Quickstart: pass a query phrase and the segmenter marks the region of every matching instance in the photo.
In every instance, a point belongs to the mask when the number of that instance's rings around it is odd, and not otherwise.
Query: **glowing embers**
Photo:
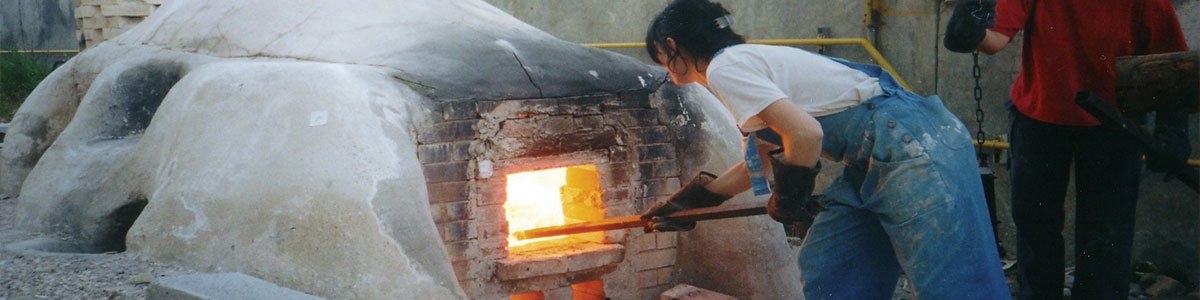
[[[604,285],[603,280],[595,280],[585,282],[572,284],[570,287],[570,299],[575,300],[601,300],[608,299],[603,289]],[[553,294],[562,298],[566,296],[564,288],[551,292],[534,291],[510,295],[512,300],[545,300],[548,294]]]
[[[531,229],[603,219],[603,205],[598,171],[594,165],[584,165],[511,174],[507,176],[505,214],[508,224],[508,233]],[[554,237],[525,240],[518,240],[510,235],[508,242],[509,248],[535,243],[554,240],[561,240],[568,237]]]

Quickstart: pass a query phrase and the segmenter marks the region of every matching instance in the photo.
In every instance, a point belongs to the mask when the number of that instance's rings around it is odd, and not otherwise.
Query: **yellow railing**
[[[983,148],[987,148],[996,149],[1006,150],[1010,148],[1010,145],[1006,142],[1002,140],[986,140],[983,144]],[[980,146],[978,140],[973,140],[973,144],[976,146]]]
[[[876,63],[886,70],[905,88],[911,90],[911,88],[906,82],[878,50],[865,39],[859,38],[818,38],[816,39],[774,39],[752,40],[747,41],[747,43],[759,44],[797,46],[808,45],[824,46],[831,45],[858,45],[864,49]],[[594,43],[583,45],[597,48],[644,48],[646,43]]]
[[[81,51],[77,50],[0,50],[0,54],[77,54]]]
[[[985,140],[982,147],[986,148],[999,149],[1006,150],[1010,148],[1010,144],[1002,140]],[[1196,159],[1188,159],[1188,165],[1194,168],[1200,168],[1200,160]],[[977,141],[972,142],[975,146],[979,146],[979,142]]]

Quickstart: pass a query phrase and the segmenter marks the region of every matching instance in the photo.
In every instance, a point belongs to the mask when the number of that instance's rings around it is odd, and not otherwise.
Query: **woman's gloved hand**
[[[812,222],[816,214],[816,206],[810,203],[815,184],[816,177],[820,170],[820,163],[811,168],[806,167],[790,165],[772,156],[772,162],[775,184],[775,188],[767,207],[768,214],[775,220],[781,223],[788,224],[800,222]]]
[[[678,222],[666,220],[661,217],[678,211],[697,208],[718,206],[731,197],[713,193],[704,187],[716,178],[712,173],[701,172],[686,185],[669,197],[666,201],[657,203],[642,214],[640,219],[651,221],[645,228],[645,232],[662,231],[686,231],[695,228],[695,222]]]
[[[986,29],[993,27],[995,23],[995,14],[996,0],[958,0],[955,6],[953,14],[948,22],[944,39],[944,46],[949,50],[961,53],[970,53],[975,51],[986,36]]]

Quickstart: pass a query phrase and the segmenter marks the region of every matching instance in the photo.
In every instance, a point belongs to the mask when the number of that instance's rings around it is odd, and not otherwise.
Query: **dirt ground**
[[[193,273],[193,271],[177,266],[152,261],[135,254],[125,253],[71,254],[23,250],[13,244],[41,238],[57,238],[25,232],[15,227],[16,220],[15,203],[14,199],[2,199],[0,203],[0,300],[51,299],[144,299],[149,282],[157,277]],[[893,299],[916,299],[908,289],[909,285],[907,279],[901,279]],[[1200,299],[1193,293],[1189,295],[1158,299]],[[1009,283],[1013,287],[1013,269],[1006,272]]]
[[[154,262],[130,253],[75,254],[62,254],[21,250],[8,247],[14,243],[47,237],[22,231],[13,227],[16,220],[14,199],[0,200],[0,300],[14,299],[144,299],[147,284],[156,277],[190,272],[181,268]]]

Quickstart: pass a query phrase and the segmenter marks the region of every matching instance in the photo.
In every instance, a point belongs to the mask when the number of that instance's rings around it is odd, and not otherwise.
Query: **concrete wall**
[[[75,36],[75,24],[72,16],[73,5],[71,0],[6,0],[0,2],[0,49],[39,50],[69,50],[78,49],[78,42]]]
[[[971,55],[948,52],[940,47],[941,31],[953,8],[939,0],[880,0],[876,7],[880,13],[881,26],[877,30],[877,46],[905,80],[920,94],[940,94],[947,104],[971,129],[975,130],[975,103],[971,94],[974,82],[971,76]],[[583,43],[614,42],[640,42],[651,18],[671,1],[662,0],[566,1],[541,0],[484,0],[527,22],[563,39]],[[1134,262],[1151,261],[1168,272],[1196,273],[1197,221],[1196,194],[1176,182],[1163,183],[1161,175],[1146,172],[1141,186]],[[732,12],[736,21],[734,28],[749,39],[813,38],[819,27],[829,27],[834,38],[862,37],[874,39],[874,33],[863,24],[864,0],[723,0],[723,4]],[[980,57],[983,75],[985,130],[989,139],[1008,135],[1006,102],[1010,85],[1019,70],[1020,44],[1019,39],[1001,54]],[[1015,238],[1009,210],[1009,185],[1007,171],[1002,163],[995,167],[998,177],[997,186],[1001,215],[1002,238],[1011,259],[1015,254]],[[1200,0],[1176,0],[1177,11],[1192,48],[1200,47]],[[863,61],[867,60],[866,53],[854,46],[834,46],[827,48],[827,54]],[[1068,196],[1067,227],[1064,232],[1068,253],[1073,253],[1073,196]],[[1200,150],[1200,128],[1193,117],[1192,147]],[[642,49],[622,49],[615,51],[646,59]],[[1200,157],[1199,150],[1192,157]]]
[[[483,0],[500,8],[522,20],[565,40],[582,43],[641,42],[652,18],[668,4],[669,0],[562,1],[532,0]],[[721,2],[734,14],[736,30],[748,39],[812,38],[816,36],[818,27],[830,27],[832,37],[867,37],[868,31],[863,25],[864,4],[860,1],[846,0],[835,3],[825,0],[763,0],[757,1],[733,0]],[[828,48],[827,54],[865,61],[868,57],[865,51],[853,46],[836,46]],[[896,60],[892,63],[903,63],[895,67],[910,81],[932,82],[932,79],[921,79],[916,77],[918,73],[906,71],[916,68],[905,60]],[[630,49],[614,49],[613,51],[640,58],[648,59],[643,48]],[[928,30],[934,30],[933,21],[928,21]],[[933,60],[933,56],[927,53],[925,61]],[[815,51],[817,47],[805,47]],[[931,89],[933,84],[927,84],[927,88]]]
[[[75,21],[72,17],[74,7],[71,0],[5,0],[0,2],[0,50],[79,50],[79,43],[76,37]],[[64,62],[74,55],[68,54],[28,54],[26,56],[43,65],[50,66],[60,62]]]

